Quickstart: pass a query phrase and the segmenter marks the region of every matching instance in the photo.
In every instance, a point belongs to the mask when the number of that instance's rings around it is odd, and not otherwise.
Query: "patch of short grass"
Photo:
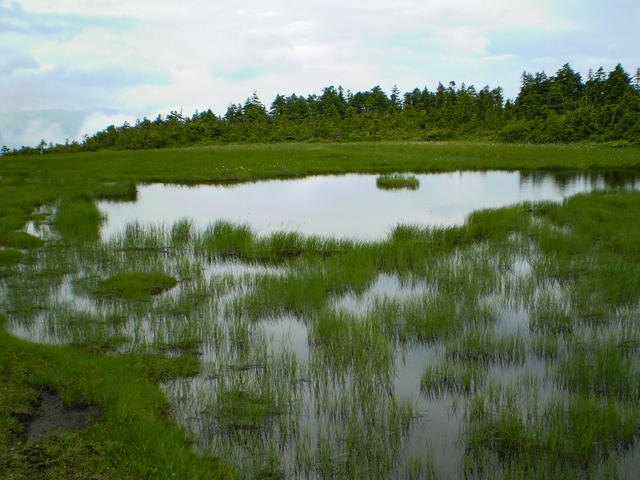
[[[130,298],[135,298],[146,297],[159,294],[174,287],[178,283],[177,279],[167,274],[156,272],[127,272],[114,275],[98,283],[98,288],[95,293],[100,296]]]

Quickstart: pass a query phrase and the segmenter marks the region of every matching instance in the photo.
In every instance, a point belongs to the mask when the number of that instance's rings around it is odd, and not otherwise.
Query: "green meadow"
[[[461,226],[392,225],[386,238],[369,241],[278,231],[261,235],[247,225],[217,219],[202,229],[186,218],[167,226],[130,222],[119,234],[102,240],[99,232],[105,220],[97,201],[126,202],[137,199],[137,186],[147,183],[218,184],[323,174],[370,173],[392,182],[390,188],[411,188],[415,173],[467,170],[503,170],[563,174],[602,173],[612,186],[619,175],[640,170],[640,149],[597,144],[541,145],[458,142],[436,143],[382,143],[233,145],[183,149],[0,157],[0,478],[18,478],[269,478],[470,478],[474,479],[621,478],[638,475],[640,420],[640,192],[619,188],[576,195],[561,202],[529,202],[472,212]],[[88,429],[55,431],[36,441],[28,437],[27,426],[35,417],[41,390],[55,392],[66,405],[90,409]],[[416,397],[400,395],[395,385],[406,359],[420,351]],[[444,412],[453,433],[444,444],[427,433],[435,411]],[[303,351],[273,332],[279,324],[299,329],[305,335]],[[379,279],[391,279],[397,291],[374,290]]]

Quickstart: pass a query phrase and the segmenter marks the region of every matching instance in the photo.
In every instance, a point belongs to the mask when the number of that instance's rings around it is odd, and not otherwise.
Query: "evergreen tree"
[[[242,115],[243,121],[254,122],[263,118],[266,117],[266,109],[258,97],[257,92],[254,91],[251,97],[247,98],[242,109]]]
[[[631,78],[623,68],[621,64],[618,64],[612,72],[610,72],[605,82],[606,96],[606,103],[617,103],[621,100],[625,93],[633,88],[631,84]]]
[[[399,109],[401,108],[402,104],[402,97],[400,91],[397,86],[398,85],[394,85],[392,89],[392,93],[390,97],[392,103]]]
[[[590,69],[584,83],[580,74],[565,63],[551,78],[544,72],[522,74],[520,91],[516,99],[504,99],[502,87],[491,88],[486,86],[480,90],[451,81],[446,88],[441,82],[435,91],[416,88],[402,95],[395,85],[389,98],[378,84],[370,90],[353,93],[331,86],[324,88],[320,96],[277,95],[267,111],[255,92],[242,104],[230,104],[223,118],[215,115],[210,109],[199,111],[188,117],[173,109],[165,118],[161,113],[153,121],[146,118],[131,125],[125,122],[119,127],[112,125],[92,136],[84,136],[82,143],[65,141],[65,145],[40,143],[36,146],[10,150],[5,146],[0,151],[1,155],[30,155],[63,152],[162,148],[228,142],[302,141],[311,139],[355,141],[388,138],[400,138],[424,140],[454,138],[458,136],[487,136],[507,141],[558,142],[585,140],[605,141],[623,139],[640,143],[640,67],[631,77],[619,63],[608,75],[601,66],[596,72]]]

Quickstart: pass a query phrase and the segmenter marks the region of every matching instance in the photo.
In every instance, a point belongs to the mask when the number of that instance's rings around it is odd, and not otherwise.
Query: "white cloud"
[[[110,125],[120,126],[127,122],[132,125],[136,122],[136,117],[129,115],[124,115],[119,113],[106,111],[96,111],[87,114],[80,125],[76,134],[76,139],[81,139],[85,134],[90,136],[105,129]]]
[[[505,54],[501,55],[492,55],[483,57],[483,59],[488,60],[496,60],[494,61],[508,60],[512,59],[517,58],[517,56],[513,54]]]
[[[28,69],[37,69],[41,66],[34,59],[29,56],[25,55],[21,55],[10,58],[6,63],[0,66],[0,75],[11,76],[14,72],[18,70]]]
[[[22,0],[17,3],[0,1],[0,8],[6,15],[0,21],[0,105],[9,110],[63,109],[88,112],[111,111],[125,118],[151,116],[182,107],[186,113],[207,107],[222,115],[229,103],[243,102],[255,89],[267,106],[277,93],[319,94],[324,86],[340,84],[356,92],[379,84],[387,93],[395,83],[403,91],[426,85],[433,90],[439,81],[504,87],[507,97],[517,95],[521,70],[546,70],[550,73],[568,61],[576,68],[600,67],[587,61],[594,58],[609,68],[623,60],[630,71],[640,64],[639,41],[636,25],[640,9],[627,0],[585,0],[578,9],[575,0],[398,0],[310,0],[302,3],[282,0],[248,0],[241,3],[204,0],[177,1],[171,0]],[[93,115],[85,124],[100,130],[99,122],[118,117]],[[594,31],[607,32],[594,37]]]
[[[0,145],[5,145],[11,148],[18,148],[22,146],[35,146],[42,138],[48,142],[63,143],[67,139],[72,140],[77,134],[78,128],[84,115],[82,112],[70,112],[51,110],[41,110],[43,111],[4,112],[0,113]]]
[[[435,28],[438,35],[438,42],[451,53],[466,56],[473,56],[484,53],[486,48],[490,43],[489,39],[481,33],[481,29],[477,27],[467,26],[444,26]]]

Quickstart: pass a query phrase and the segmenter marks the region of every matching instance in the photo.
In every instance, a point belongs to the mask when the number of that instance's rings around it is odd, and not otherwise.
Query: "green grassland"
[[[440,478],[433,446],[419,456],[406,456],[409,434],[422,416],[412,401],[393,395],[398,352],[418,346],[433,352],[419,381],[423,397],[432,403],[446,401],[460,418],[460,478],[619,478],[626,456],[636,451],[640,425],[640,311],[640,193],[621,190],[578,195],[561,203],[537,202],[473,212],[462,226],[395,225],[386,239],[367,242],[282,232],[259,235],[248,226],[219,221],[199,231],[187,219],[164,228],[135,222],[114,238],[100,241],[99,232],[104,219],[95,201],[131,201],[140,182],[221,183],[297,176],[359,172],[383,174],[496,169],[567,173],[640,169],[640,150],[599,145],[504,145],[488,143],[381,143],[349,144],[279,144],[46,156],[9,156],[0,158],[0,322],[0,477],[11,478],[285,478],[295,472],[297,478]],[[19,419],[31,415],[41,387],[57,393],[66,404],[93,405],[92,424],[87,430],[56,433],[29,443]],[[293,317],[308,330],[309,356],[304,358],[282,345],[272,345],[262,327],[282,317]],[[364,301],[379,275],[394,277],[403,287],[419,287],[420,293],[404,299],[383,295]],[[500,319],[514,309],[526,311],[526,326],[517,332],[500,330]],[[315,416],[327,427],[305,435],[305,398],[312,398]],[[360,313],[342,309],[338,301],[346,296],[366,305]],[[231,272],[206,273],[221,261],[237,267]],[[92,308],[79,307],[61,293],[68,290]],[[42,233],[40,239],[24,233],[28,221]],[[11,331],[45,344],[18,340]],[[535,371],[526,366],[538,362],[544,367]]]
[[[9,156],[3,157],[0,170],[3,176],[34,180],[55,181],[146,182],[198,183],[232,181],[246,181],[268,178],[360,172],[379,173],[406,171],[418,173],[463,170],[523,170],[528,171],[639,168],[638,153],[635,147],[613,148],[604,144],[585,143],[570,145],[503,144],[487,142],[361,142],[349,144],[307,144],[301,143],[236,145],[157,150],[122,151],[34,156],[28,159]]]

